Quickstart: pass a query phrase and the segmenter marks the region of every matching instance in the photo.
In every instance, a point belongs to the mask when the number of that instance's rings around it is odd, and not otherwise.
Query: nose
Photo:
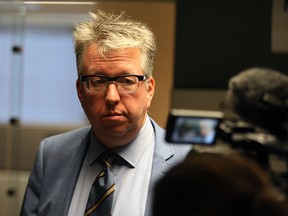
[[[109,104],[113,104],[116,103],[120,101],[120,96],[118,91],[117,84],[116,82],[109,82],[107,85],[106,93],[105,98],[106,102],[111,103]]]

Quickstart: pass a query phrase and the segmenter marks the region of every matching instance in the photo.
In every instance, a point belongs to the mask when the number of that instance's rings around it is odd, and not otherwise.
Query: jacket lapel
[[[189,145],[177,144],[177,148],[174,149],[173,144],[165,142],[165,135],[166,131],[160,127],[151,119],[151,121],[155,131],[155,150],[153,160],[152,169],[149,188],[148,191],[148,195],[147,199],[145,212],[145,216],[149,216],[152,215],[153,205],[153,199],[154,189],[155,185],[159,179],[163,177],[167,172],[169,170],[185,158],[188,153],[192,148],[192,145]]]
[[[174,153],[173,148],[171,144],[167,143],[163,140],[165,136],[165,131],[161,128],[152,120],[151,119],[155,132],[156,136],[155,137],[155,150],[153,158],[152,170],[149,187],[148,192],[147,201],[146,203],[145,216],[149,216],[152,215],[153,196],[155,183],[174,165],[170,163],[169,164],[169,159],[173,157]]]
[[[82,137],[82,142],[78,143],[73,149],[73,151],[71,151],[71,158],[75,158],[68,163],[66,164],[66,168],[67,172],[63,173],[63,183],[61,188],[59,194],[56,206],[56,212],[55,216],[64,216],[68,214],[68,212],[74,191],[78,178],[79,174],[81,170],[84,159],[89,145],[89,141],[88,140],[90,136],[89,132],[88,135]]]

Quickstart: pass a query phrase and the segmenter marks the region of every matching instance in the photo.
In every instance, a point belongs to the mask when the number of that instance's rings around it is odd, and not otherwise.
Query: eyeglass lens
[[[88,77],[86,81],[87,86],[88,90],[92,91],[93,92],[101,92],[105,90],[110,83],[114,82],[116,85],[119,91],[125,93],[129,93],[134,92],[138,89],[139,85],[139,81],[137,77],[133,76],[128,76],[118,77],[118,78],[114,80],[110,80],[105,77],[95,76],[93,77]]]

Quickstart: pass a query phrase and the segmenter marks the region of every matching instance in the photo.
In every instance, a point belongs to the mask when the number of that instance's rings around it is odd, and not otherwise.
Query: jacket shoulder
[[[88,135],[91,129],[91,126],[86,126],[84,127],[78,128],[71,131],[69,131],[59,134],[48,137],[42,140],[41,144],[40,145],[40,149],[48,149],[52,151],[59,151],[63,149],[66,149],[66,151],[70,149],[74,149],[78,147],[80,145],[87,139],[88,139]]]

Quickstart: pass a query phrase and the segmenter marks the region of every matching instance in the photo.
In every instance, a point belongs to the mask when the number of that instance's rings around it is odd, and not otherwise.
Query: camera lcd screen
[[[220,112],[202,111],[190,110],[187,112],[183,112],[183,110],[173,110],[170,114],[168,120],[166,134],[166,141],[176,143],[185,143],[206,145],[210,145],[214,144],[218,134],[218,130],[219,124],[222,118]]]

